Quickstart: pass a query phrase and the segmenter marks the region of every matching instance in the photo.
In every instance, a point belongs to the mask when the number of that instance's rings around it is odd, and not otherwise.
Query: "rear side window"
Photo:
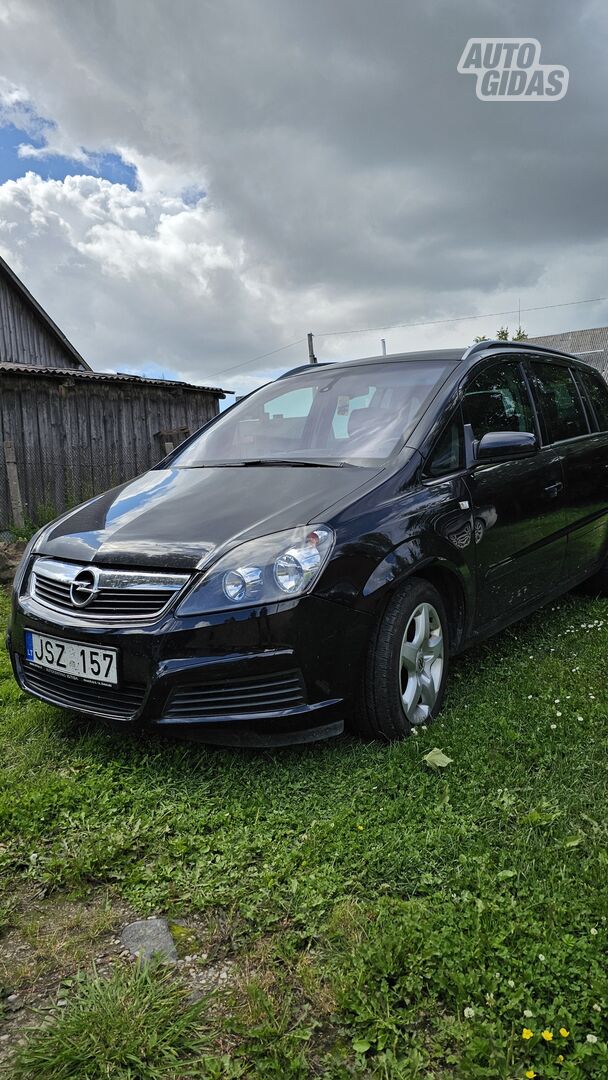
[[[608,388],[601,375],[590,372],[581,371],[581,369],[577,369],[577,374],[583,385],[591,402],[597,422],[598,430],[603,431],[608,431]]]
[[[551,443],[565,440],[589,433],[588,425],[583,405],[572,375],[568,368],[543,362],[532,362],[531,367],[531,381],[545,426],[547,441]]]
[[[475,439],[479,440],[490,432],[507,431],[536,432],[532,407],[527,388],[521,374],[518,364],[506,360],[491,365],[483,370],[467,387],[463,403],[464,422],[471,425]]]

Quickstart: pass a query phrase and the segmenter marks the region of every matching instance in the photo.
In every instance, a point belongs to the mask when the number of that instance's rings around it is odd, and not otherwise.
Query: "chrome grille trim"
[[[77,615],[85,622],[111,622],[115,623],[152,620],[162,614],[190,580],[189,574],[119,570],[74,563],[39,556],[31,570],[30,595],[39,604],[56,611]],[[75,580],[83,571],[93,571],[96,583],[96,594],[84,607],[73,603],[72,590]]]

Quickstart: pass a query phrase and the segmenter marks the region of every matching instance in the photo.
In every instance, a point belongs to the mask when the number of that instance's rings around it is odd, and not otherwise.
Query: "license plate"
[[[90,682],[115,686],[118,682],[118,650],[92,647],[79,642],[61,640],[25,630],[26,658],[29,662],[45,669]]]

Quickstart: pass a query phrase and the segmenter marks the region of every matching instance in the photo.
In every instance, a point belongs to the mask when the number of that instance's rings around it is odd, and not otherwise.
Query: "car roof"
[[[378,355],[343,361],[323,361],[315,365],[306,364],[289,370],[279,377],[280,379],[311,370],[311,366],[326,367],[334,369],[346,367],[350,368],[362,366],[422,361],[439,361],[457,364],[467,362],[467,368],[483,358],[502,352],[541,355],[545,358],[565,359],[586,370],[591,366],[572,354],[525,341],[484,340],[467,347],[447,349],[436,349]]]

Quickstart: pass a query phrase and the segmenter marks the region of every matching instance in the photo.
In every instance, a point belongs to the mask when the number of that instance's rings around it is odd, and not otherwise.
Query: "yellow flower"
[[[537,1076],[537,1073],[532,1069],[530,1069],[526,1071],[525,1076],[530,1079],[528,1080],[533,1080],[533,1078]]]
[[[542,1037],[545,1041],[550,1042],[553,1038],[553,1033],[546,1029],[542,1032]]]
[[[357,828],[358,830],[363,831],[364,827],[363,825],[359,824],[358,823]]]
[[[569,1030],[564,1027],[559,1028],[559,1033],[561,1037],[566,1038],[570,1035]]]
[[[559,1054],[556,1060],[560,1063],[562,1063],[564,1060],[564,1056],[563,1054]]]
[[[528,1028],[524,1027],[522,1031],[522,1039],[527,1040],[533,1037],[533,1031]]]

